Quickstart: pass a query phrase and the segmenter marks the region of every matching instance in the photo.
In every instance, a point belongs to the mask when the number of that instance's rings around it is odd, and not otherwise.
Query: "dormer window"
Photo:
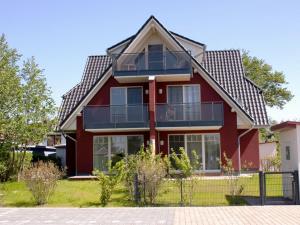
[[[148,58],[148,65],[150,70],[159,70],[163,69],[163,45],[161,44],[157,44],[155,45],[148,45],[148,53],[149,51]]]

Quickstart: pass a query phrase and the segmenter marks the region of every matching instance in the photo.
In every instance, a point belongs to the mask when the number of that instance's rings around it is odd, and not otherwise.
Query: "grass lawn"
[[[100,186],[97,181],[76,181],[60,180],[58,184],[57,188],[54,194],[50,199],[46,207],[100,207],[99,200]],[[194,181],[194,192],[191,204],[199,206],[210,205],[229,205],[233,204],[230,198],[228,184],[226,180],[218,179],[201,179]],[[18,207],[28,207],[35,206],[35,204],[31,194],[27,189],[23,182],[8,182],[0,184],[0,191],[4,195],[0,198],[0,202],[3,206]],[[179,206],[181,197],[180,194],[180,182],[173,180],[166,180],[163,183],[159,191],[156,202],[158,206]],[[123,185],[119,185],[113,193],[111,200],[107,206],[110,207],[117,207],[136,206],[134,202],[127,200],[129,199],[125,188]],[[239,185],[243,185],[244,189],[242,193],[243,196],[248,196],[259,197],[259,191],[258,176],[254,174],[251,178],[247,177],[239,179]],[[277,175],[277,177],[267,180],[267,184],[276,187],[269,190],[267,188],[267,196],[278,196],[282,195],[281,180],[281,175]],[[238,204],[245,205],[246,203],[243,199],[239,199]],[[183,188],[189,187],[190,183],[188,182],[184,183]]]

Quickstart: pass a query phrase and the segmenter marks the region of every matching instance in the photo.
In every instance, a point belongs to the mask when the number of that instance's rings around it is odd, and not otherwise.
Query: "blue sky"
[[[113,0],[107,1],[94,1],[90,0],[82,1],[53,0],[49,1],[28,0],[24,1],[6,0],[1,2],[0,25],[0,32],[5,34],[11,47],[17,48],[25,59],[34,55],[41,68],[45,69],[45,74],[57,105],[60,104],[62,95],[80,81],[84,66],[88,55],[105,54],[106,48],[135,33],[150,15],[156,16],[164,26],[168,29],[206,44],[209,50],[230,49],[248,49],[251,55],[263,58],[277,70],[284,72],[289,83],[287,87],[292,91],[295,96],[293,100],[285,106],[285,110],[269,109],[269,116],[279,121],[289,119],[300,119],[300,1],[253,0],[249,1],[190,1],[186,0],[176,1],[167,1],[157,0],[147,1],[135,0],[117,1]]]

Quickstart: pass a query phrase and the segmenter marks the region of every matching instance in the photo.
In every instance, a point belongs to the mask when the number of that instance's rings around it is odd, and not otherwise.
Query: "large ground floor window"
[[[179,149],[180,147],[184,148],[190,158],[192,157],[192,151],[195,151],[199,157],[199,170],[201,169],[209,171],[220,170],[220,134],[193,134],[179,135],[175,135],[169,135],[169,150],[170,154],[173,150],[175,153],[179,153]]]
[[[125,156],[130,154],[134,154],[138,152],[144,143],[144,139],[142,135],[132,135],[128,136],[93,136],[93,168],[98,169],[104,171],[108,171],[108,161],[111,161],[112,165],[113,165]]]

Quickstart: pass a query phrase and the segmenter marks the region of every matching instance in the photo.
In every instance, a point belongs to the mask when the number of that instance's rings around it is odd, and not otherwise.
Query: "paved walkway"
[[[71,208],[0,208],[0,224],[28,224],[32,225],[43,224],[53,225],[68,224],[74,224],[78,225],[85,224],[96,224],[103,225],[110,224],[119,225],[124,224],[137,225],[169,225],[173,224],[180,225],[188,225],[209,224],[213,225],[224,224],[233,225],[246,224],[261,224],[266,225],[283,224],[285,225],[300,224],[300,206],[247,206],[235,207],[212,207],[160,208]]]

